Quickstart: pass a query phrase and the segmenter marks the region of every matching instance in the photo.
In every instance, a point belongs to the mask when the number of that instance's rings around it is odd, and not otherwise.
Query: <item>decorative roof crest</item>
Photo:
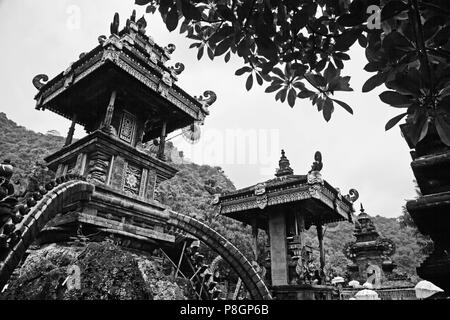
[[[293,169],[290,167],[290,163],[289,161],[285,155],[285,151],[283,150],[281,150],[281,157],[279,161],[279,168],[278,168],[276,173],[275,176],[280,177],[281,177],[294,174],[293,173]]]

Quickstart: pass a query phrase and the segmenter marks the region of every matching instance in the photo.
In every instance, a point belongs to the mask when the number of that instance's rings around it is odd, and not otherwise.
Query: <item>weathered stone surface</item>
[[[52,244],[31,252],[22,266],[16,270],[17,276],[11,279],[5,292],[0,295],[0,299],[10,300],[32,300],[36,299],[51,300],[148,300],[182,300],[190,298],[189,283],[181,280],[175,282],[168,274],[161,262],[143,254],[128,251],[111,243],[104,242],[100,243],[73,244]],[[81,288],[68,291],[67,283],[63,283],[68,277],[67,268],[74,265],[79,267],[81,272],[80,278]]]

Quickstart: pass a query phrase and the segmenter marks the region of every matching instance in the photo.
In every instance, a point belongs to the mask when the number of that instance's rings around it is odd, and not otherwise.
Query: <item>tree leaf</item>
[[[223,54],[228,51],[232,42],[232,38],[230,36],[219,43],[216,48],[214,54],[215,56],[219,56]]]
[[[381,21],[384,21],[393,17],[404,11],[409,8],[408,4],[398,0],[388,2],[382,9],[381,14]]]
[[[280,93],[280,98],[281,102],[283,102],[284,103],[286,99],[287,93],[288,88],[286,87],[279,91]]]
[[[228,53],[226,54],[224,59],[226,63],[228,63],[231,57],[231,53],[230,52],[226,52]]]
[[[329,63],[327,68],[324,73],[324,76],[328,82],[329,82],[337,76],[338,76],[339,72],[338,71],[334,66],[332,63]]]
[[[253,85],[253,74],[250,74],[247,79],[246,83],[246,87],[247,91],[250,91]]]
[[[214,60],[214,52],[209,45],[208,47],[207,45],[207,53],[210,59],[213,60]]]
[[[385,103],[395,107],[408,108],[412,103],[411,99],[407,96],[401,94],[394,91],[385,91],[379,95],[380,99]]]
[[[204,46],[200,46],[199,50],[198,51],[197,58],[199,61],[202,57],[204,52]]]
[[[240,76],[247,72],[251,72],[252,70],[252,68],[248,66],[245,66],[239,69],[235,72],[235,75]]]
[[[152,1],[150,0],[135,0],[135,4],[138,5],[146,5]]]
[[[307,89],[303,89],[305,90],[300,91],[298,95],[299,98],[303,99],[310,98],[315,94],[314,92]]]
[[[364,84],[362,90],[362,92],[369,92],[373,90],[375,88],[381,85],[386,82],[387,77],[387,73],[383,72],[381,72],[377,74],[368,79]]]
[[[288,97],[288,104],[292,107],[294,107],[296,98],[296,92],[294,88],[290,88],[289,90]]]
[[[450,37],[450,25],[447,25],[438,32],[437,33],[434,37],[433,40],[436,46],[442,46],[446,44],[449,41]]]
[[[391,129],[393,127],[404,118],[407,114],[408,113],[404,113],[399,115],[398,115],[387,122],[385,126],[385,130],[387,131]]]
[[[335,99],[331,99],[338,104],[348,112],[353,115],[353,111],[351,107],[349,105],[342,101]]]
[[[273,41],[268,37],[263,36],[261,35],[255,39],[255,42],[258,48],[258,54],[262,55],[263,56],[269,60],[273,60],[276,59],[278,54],[277,47]]]
[[[334,110],[334,108],[332,100],[328,98],[326,98],[323,105],[323,114],[324,118],[328,123],[331,119],[331,117]]]
[[[338,51],[348,51],[351,46],[356,42],[358,38],[361,33],[361,31],[356,29],[352,29],[350,30],[345,32],[338,37],[334,46],[335,50]]]
[[[176,5],[172,6],[167,15],[166,22],[165,21],[167,29],[171,32],[175,30],[177,28],[179,16],[178,14],[178,10]]]
[[[441,112],[436,115],[435,119],[435,123],[436,129],[440,137],[442,142],[448,146],[450,146],[450,114],[446,112]]]
[[[256,72],[256,76],[257,82],[260,86],[263,85],[263,80],[261,76],[257,73]]]
[[[280,84],[271,84],[270,86],[266,88],[265,92],[268,93],[274,92],[280,89],[283,86]]]
[[[232,10],[227,6],[222,4],[218,4],[217,7],[217,11],[221,17],[225,19],[225,20],[232,21],[236,20],[236,18]]]
[[[420,142],[425,136],[428,130],[428,116],[426,112],[422,109],[417,109],[413,117],[413,121],[411,125],[411,128],[409,132],[409,136],[413,145],[416,146],[418,142]]]

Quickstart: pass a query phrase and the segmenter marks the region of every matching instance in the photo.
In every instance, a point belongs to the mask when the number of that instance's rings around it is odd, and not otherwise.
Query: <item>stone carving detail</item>
[[[120,139],[131,144],[133,141],[136,125],[136,119],[134,116],[127,112],[123,112],[121,123],[120,125],[119,136]]]
[[[265,183],[261,183],[257,185],[256,184],[255,191],[255,195],[259,196],[265,194],[266,192],[266,185]]]
[[[344,198],[348,200],[349,202],[354,203],[359,197],[359,192],[355,189],[351,189],[349,192],[349,194],[344,196]]]
[[[174,67],[170,67],[170,71],[171,71],[173,77],[177,77],[176,76],[181,74],[185,69],[185,68],[184,64],[180,63],[176,63]]]
[[[173,44],[169,44],[164,48],[165,54],[169,56],[176,50],[176,46]]]
[[[381,285],[381,269],[379,266],[375,265],[369,265],[366,271],[368,277],[366,282],[373,284],[375,288],[379,288]]]
[[[104,183],[106,182],[109,165],[109,160],[110,160],[108,156],[98,151],[92,153],[91,158],[89,162],[89,173],[87,178],[88,182],[97,182]]]
[[[139,195],[139,190],[141,183],[142,174],[142,170],[140,168],[133,165],[129,163],[126,163],[123,179],[123,191],[128,194],[133,195]]]
[[[265,208],[268,204],[268,199],[267,194],[263,194],[265,195],[258,196],[256,200],[257,205],[261,210]]]
[[[113,21],[110,26],[110,30],[111,34],[117,34],[119,33],[119,29],[120,19],[119,14],[116,12],[114,16]]]
[[[170,73],[166,72],[164,72],[162,76],[162,80],[167,86],[171,87],[173,83],[172,77]]]
[[[40,74],[34,77],[32,82],[36,89],[40,90],[46,83],[49,79],[50,78],[46,75],[44,74]]]
[[[217,96],[213,91],[207,90],[209,91],[205,91],[203,95],[199,97],[195,97],[202,105],[202,110],[204,114],[209,115],[209,107],[216,102],[217,98]]]
[[[166,98],[169,96],[169,87],[165,85],[165,84],[161,82],[158,87],[158,91],[161,95],[162,96]]]
[[[114,164],[112,170],[111,178],[111,182],[110,183],[112,187],[118,190],[122,190],[122,180],[124,173],[125,165],[126,163],[123,157],[117,155],[114,159]]]
[[[119,52],[111,50],[105,50],[102,58],[102,62],[109,60],[113,62],[117,62],[119,59]]]
[[[380,237],[379,239],[378,237],[376,244],[379,248],[383,248],[383,250],[382,252],[384,257],[392,256],[395,253],[396,249],[395,243],[390,239]]]
[[[103,45],[104,43],[107,39],[108,38],[104,35],[100,35],[98,38],[98,41],[100,45]]]
[[[312,166],[310,172],[314,172],[315,171],[319,172],[321,171],[323,167],[322,158],[322,154],[318,151],[317,150],[314,157],[315,161]]]
[[[155,171],[149,170],[148,174],[147,183],[146,198],[152,200],[154,199],[156,186],[157,176]]]
[[[115,49],[122,50],[123,48],[123,44],[121,40],[121,39],[114,35],[113,35],[103,42],[102,46],[105,47],[111,46],[112,47]]]

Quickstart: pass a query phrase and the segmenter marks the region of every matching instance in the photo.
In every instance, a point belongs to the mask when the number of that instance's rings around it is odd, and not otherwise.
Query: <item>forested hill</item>
[[[4,113],[0,112],[0,160],[10,159],[15,167],[15,177],[23,177],[31,173],[37,160],[38,161],[42,161],[48,155],[60,149],[63,146],[65,138],[50,134],[37,133],[26,129],[25,127],[19,126],[14,122],[8,119]]]
[[[224,217],[218,217],[211,203],[214,193],[234,190],[234,186],[220,167],[202,166],[191,163],[176,164],[179,170],[177,176],[159,186],[157,199],[168,205],[174,210],[194,216],[212,226],[220,233],[231,240],[249,259],[253,258],[249,228]],[[36,161],[42,161],[44,157],[61,148],[64,142],[64,138],[53,134],[46,134],[36,133],[18,125],[7,118],[4,113],[0,113],[0,145],[1,155],[0,160],[10,159],[16,167],[16,178],[23,177],[32,171]],[[416,268],[424,257],[423,250],[428,242],[417,231],[413,226],[402,226],[398,219],[376,216],[373,220],[380,234],[393,240],[397,246],[397,250],[393,258],[400,271],[414,277]],[[342,223],[338,226],[325,232],[325,245],[327,257],[327,267],[334,270],[335,274],[343,274],[348,262],[342,252],[343,246],[348,242],[354,240],[353,233],[354,226],[349,223]],[[307,238],[313,247],[318,246],[314,227],[308,231]],[[260,240],[261,244],[266,240],[262,234]],[[371,215],[371,210],[367,207],[367,212]],[[213,257],[212,252],[208,257]],[[264,250],[263,244],[260,249]]]

